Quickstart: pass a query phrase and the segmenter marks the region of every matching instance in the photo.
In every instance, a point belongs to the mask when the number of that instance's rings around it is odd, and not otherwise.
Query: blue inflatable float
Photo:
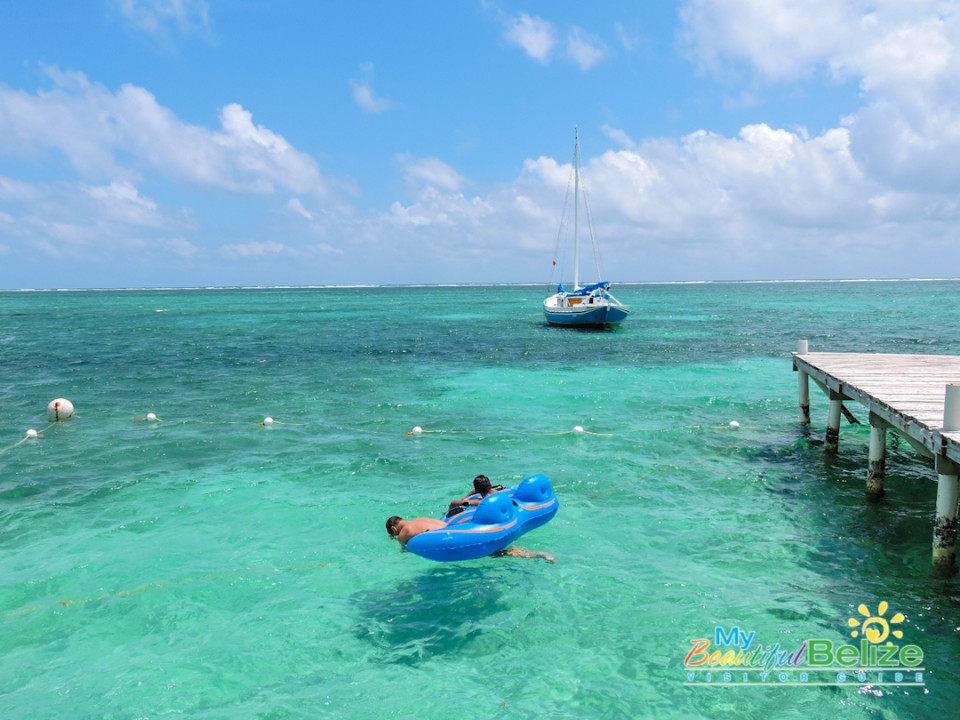
[[[444,515],[441,519],[448,521],[445,527],[429,530],[413,537],[407,542],[406,549],[422,557],[437,561],[454,561],[476,559],[491,555],[503,549],[521,535],[545,524],[555,516],[560,506],[548,478],[541,473],[526,478],[516,486],[487,496],[479,504],[451,517]]]

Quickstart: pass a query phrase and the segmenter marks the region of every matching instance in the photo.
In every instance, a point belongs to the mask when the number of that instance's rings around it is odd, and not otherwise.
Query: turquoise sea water
[[[546,327],[539,309],[546,287],[508,287],[0,292],[0,717],[11,718],[713,718],[929,718],[954,716],[960,699],[960,579],[929,566],[936,474],[906,443],[891,443],[886,498],[875,505],[864,500],[868,430],[844,423],[837,457],[822,452],[827,400],[813,388],[813,425],[800,427],[790,353],[803,337],[814,351],[955,353],[960,349],[960,283],[934,281],[621,286],[615,291],[635,312],[619,331],[584,332]],[[754,632],[756,644],[793,651],[808,637],[852,644],[847,620],[884,602],[905,616],[902,641],[922,647],[925,686],[799,685],[770,676],[763,685],[692,687],[683,664],[695,638],[715,639],[716,627]],[[557,563],[510,557],[440,565],[400,551],[383,530],[388,515],[436,515],[481,472],[506,485],[539,471],[552,479],[562,507],[553,522],[520,538],[520,546],[554,555]],[[77,416],[51,425],[45,407],[58,396],[72,400]],[[24,441],[30,427],[44,436]]]

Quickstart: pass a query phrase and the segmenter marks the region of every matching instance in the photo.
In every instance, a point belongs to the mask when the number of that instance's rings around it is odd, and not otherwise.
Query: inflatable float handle
[[[484,498],[478,506],[472,521],[477,524],[494,525],[506,523],[512,520],[516,515],[516,509],[510,497],[505,493],[494,493]]]
[[[527,503],[538,503],[547,500],[553,496],[553,492],[552,487],[547,477],[543,473],[538,473],[524,479],[517,488],[514,494],[514,498],[520,502]]]

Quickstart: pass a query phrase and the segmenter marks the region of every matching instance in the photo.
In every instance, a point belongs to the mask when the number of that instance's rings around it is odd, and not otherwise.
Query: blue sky
[[[337,3],[284,0],[39,0],[0,6],[0,288],[548,282],[572,156],[574,126],[580,129],[584,173],[607,280],[644,281],[958,276],[960,186],[960,3],[947,0],[702,0],[580,3],[483,0]]]

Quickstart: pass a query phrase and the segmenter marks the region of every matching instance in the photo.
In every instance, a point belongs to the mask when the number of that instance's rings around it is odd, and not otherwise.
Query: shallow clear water
[[[0,293],[0,705],[3,718],[66,717],[316,718],[421,717],[583,718],[810,717],[897,718],[951,716],[960,700],[960,581],[929,566],[936,475],[906,444],[891,443],[886,499],[875,505],[864,500],[868,431],[844,424],[839,455],[827,458],[821,448],[827,401],[814,391],[812,427],[800,427],[790,353],[803,337],[815,351],[956,353],[960,343],[959,283],[943,281],[622,286],[615,291],[635,312],[619,331],[587,332],[547,327],[538,308],[546,287],[485,287]],[[903,639],[923,647],[925,687],[691,687],[683,664],[693,639],[736,626],[793,649],[808,636],[849,642],[848,618],[883,601],[906,615]],[[436,515],[481,472],[506,485],[537,471],[549,475],[562,505],[556,518],[518,543],[556,556],[556,564],[510,557],[440,565],[400,551],[383,530],[388,515]],[[50,425],[45,406],[58,396],[74,402],[76,417]],[[44,437],[24,442],[28,427]]]

